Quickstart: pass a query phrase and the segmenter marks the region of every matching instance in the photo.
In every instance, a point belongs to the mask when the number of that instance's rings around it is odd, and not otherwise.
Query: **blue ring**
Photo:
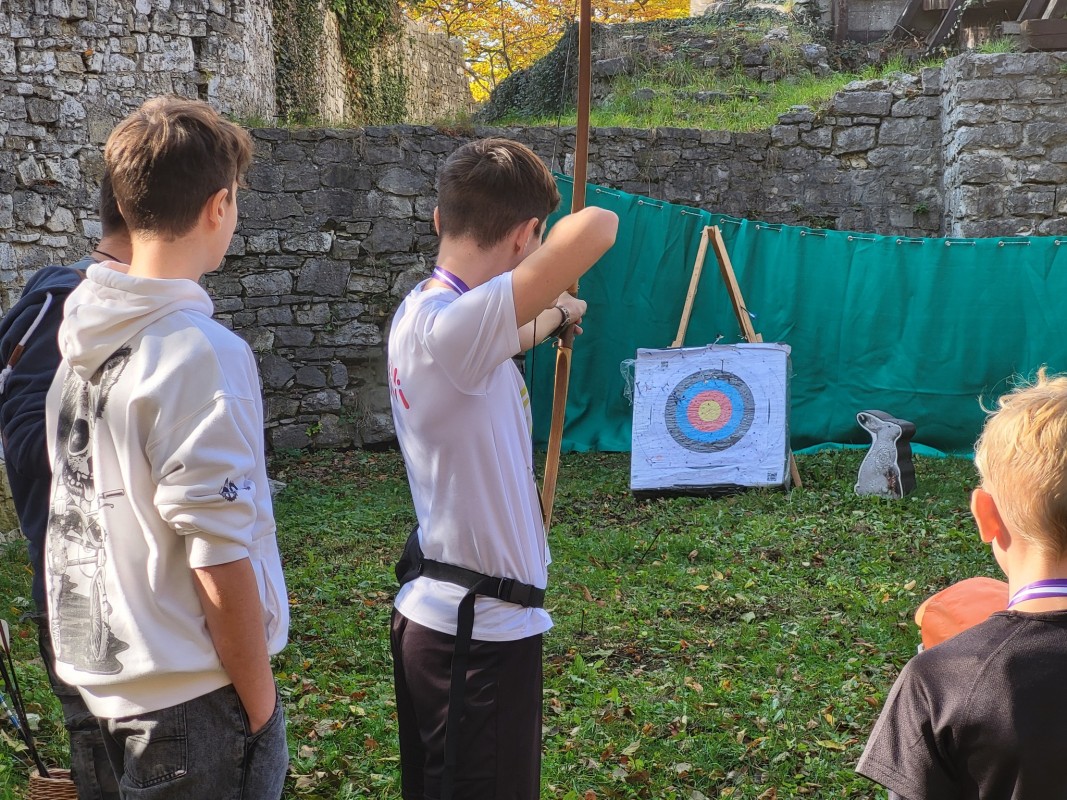
[[[709,369],[694,372],[679,382],[669,394],[664,409],[664,420],[668,432],[679,446],[695,452],[710,453],[724,451],[739,441],[748,433],[755,416],[755,403],[751,391],[746,383],[735,374],[720,370]],[[701,391],[722,391],[729,399],[732,406],[730,420],[719,430],[708,432],[698,430],[688,421],[688,410],[696,395]]]
[[[741,425],[744,406],[744,400],[736,388],[719,379],[702,381],[686,389],[679,398],[675,408],[676,421],[681,432],[693,441],[714,442],[730,437]],[[727,396],[731,406],[731,415],[729,421],[719,429],[712,431],[702,431],[691,424],[688,418],[688,411],[697,394],[706,391],[718,391]]]

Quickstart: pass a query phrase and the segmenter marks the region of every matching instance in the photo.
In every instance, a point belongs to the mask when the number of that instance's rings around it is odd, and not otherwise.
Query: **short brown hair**
[[[1043,367],[1032,384],[1020,386],[999,398],[996,411],[991,412],[976,446],[975,463],[980,475],[982,487],[992,494],[1002,517],[1011,532],[1056,558],[1067,556],[1067,376],[1048,377]]]
[[[232,187],[242,176],[251,161],[253,146],[249,133],[223,118],[205,102],[175,97],[159,97],[147,101],[113,130],[105,146],[105,164],[110,173],[116,201],[130,230],[170,238],[183,235],[193,228],[206,201],[220,189]]]
[[[127,226],[116,202],[109,171],[105,169],[100,186],[99,206],[98,210],[102,229],[103,237],[127,233]]]
[[[537,155],[520,143],[500,138],[490,138],[475,141],[463,146],[448,158],[438,175],[438,207],[440,235],[472,238],[482,249],[491,247],[499,242],[518,225],[532,218],[539,219],[541,226],[559,204],[560,196],[551,173]]]

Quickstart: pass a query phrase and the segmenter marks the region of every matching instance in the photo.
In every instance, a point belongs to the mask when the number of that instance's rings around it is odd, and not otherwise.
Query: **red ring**
[[[718,390],[705,390],[697,394],[691,399],[686,413],[688,421],[696,430],[706,433],[714,432],[724,427],[729,421],[733,414],[732,403],[726,394]],[[709,401],[717,403],[720,407],[720,414],[713,420],[703,420],[699,415],[699,411],[702,404]]]

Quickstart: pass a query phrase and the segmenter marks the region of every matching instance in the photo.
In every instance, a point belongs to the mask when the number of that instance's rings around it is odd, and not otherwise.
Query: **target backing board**
[[[786,488],[789,484],[789,432],[788,428],[790,349],[786,344],[755,343],[671,349],[638,349],[636,360],[631,461],[631,490],[636,494],[711,494],[743,488],[762,487]]]

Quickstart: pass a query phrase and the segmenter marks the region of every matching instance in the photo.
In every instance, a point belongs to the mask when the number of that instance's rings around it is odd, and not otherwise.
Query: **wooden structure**
[[[1025,20],[1020,23],[1020,39],[1023,51],[1054,51],[1067,50],[1067,19],[1042,18]]]
[[[991,36],[994,29],[999,29],[1000,35],[1020,35],[1022,50],[1067,50],[1067,24],[1063,24],[1063,18],[1067,13],[1067,0],[989,0],[979,6],[964,0],[909,0],[894,27],[893,35],[897,37],[910,36],[923,42],[928,52],[956,44],[963,46],[972,46]]]
[[[671,348],[682,348],[709,243],[712,244],[719,266],[721,275],[742,334],[748,343],[763,343],[763,336],[755,331],[743,297],[720,229],[716,226],[706,226],[701,233],[700,243],[678,330]],[[789,466],[792,485],[801,489],[803,485],[793,454],[789,454]]]

